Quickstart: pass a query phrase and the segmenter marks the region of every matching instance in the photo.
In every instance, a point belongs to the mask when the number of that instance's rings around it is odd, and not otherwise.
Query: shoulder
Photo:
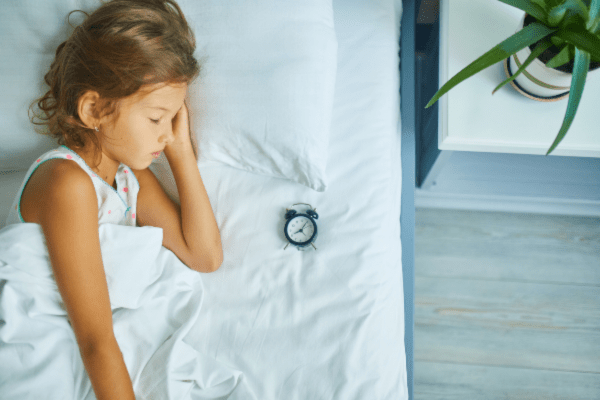
[[[46,192],[49,199],[60,200],[65,204],[78,207],[90,205],[97,210],[98,206],[95,188],[90,176],[75,162],[69,160],[57,159],[52,162],[47,168],[48,179],[45,180]]]
[[[41,164],[30,178],[23,193],[22,209],[28,206],[28,210],[35,210],[34,215],[35,222],[40,223],[44,219],[56,217],[64,213],[69,213],[75,211],[86,211],[97,218],[98,205],[95,189],[90,177],[82,168],[73,161],[62,159],[51,159]]]

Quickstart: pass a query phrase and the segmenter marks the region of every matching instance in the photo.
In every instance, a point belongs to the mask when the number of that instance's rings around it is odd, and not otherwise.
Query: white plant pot
[[[513,87],[526,96],[539,101],[554,101],[563,99],[568,97],[572,78],[572,74],[563,72],[556,69],[547,67],[542,61],[537,58],[510,84],[514,82]],[[509,65],[505,65],[507,76],[514,74],[531,54],[531,49],[527,45],[524,49],[510,56],[509,61]],[[596,76],[600,69],[588,71],[586,82],[592,76]],[[526,14],[522,18],[518,31],[523,28]]]

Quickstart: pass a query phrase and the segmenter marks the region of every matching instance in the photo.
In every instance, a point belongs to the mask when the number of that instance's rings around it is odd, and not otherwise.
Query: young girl
[[[114,0],[102,5],[74,30],[70,38],[57,47],[55,59],[44,79],[51,89],[36,103],[46,116],[42,119],[61,146],[38,157],[27,173],[6,223],[35,223],[40,225],[44,234],[55,279],[69,317],[88,376],[98,399],[135,399],[132,384],[113,331],[111,308],[99,241],[99,224],[109,223],[136,226],[152,225],[163,229],[163,245],[175,254],[189,267],[200,272],[215,271],[223,261],[219,231],[197,165],[196,155],[191,141],[185,99],[188,85],[199,74],[199,66],[193,56],[195,39],[178,5],[173,0]],[[165,193],[148,166],[163,150],[175,178],[181,205],[174,203]]]

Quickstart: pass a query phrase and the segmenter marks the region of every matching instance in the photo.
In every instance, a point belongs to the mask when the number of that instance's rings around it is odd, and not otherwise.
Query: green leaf
[[[579,30],[575,29],[561,29],[554,34],[567,42],[567,43],[572,44],[576,47],[589,53],[596,59],[600,59],[600,38],[589,32],[583,29]]]
[[[552,44],[549,39],[546,39],[538,45],[531,53],[522,65],[512,76],[505,80],[499,85],[496,87],[492,93],[493,94],[502,87],[516,78],[520,74],[544,51],[549,48]]]
[[[549,61],[545,65],[549,68],[555,68],[559,66],[563,65],[569,62],[573,57],[571,46],[573,45],[567,45],[554,57]]]
[[[551,38],[553,45],[560,48],[565,42],[564,40],[560,38],[555,35],[552,35]]]
[[[565,0],[565,4],[569,10],[570,11],[584,19],[587,23],[587,21],[589,17],[589,10],[587,5],[581,0]]]
[[[554,7],[562,3],[563,0],[531,0],[533,1],[544,8],[545,11],[548,12]]]
[[[507,58],[507,57],[534,43],[555,31],[555,29],[550,28],[540,23],[535,22],[514,34],[496,46],[474,61],[458,73],[442,86],[434,95],[425,108],[427,108],[434,104],[438,99],[454,87],[471,76],[492,65]]]
[[[551,9],[548,14],[548,19],[547,19],[549,26],[553,26],[554,27],[558,26],[563,19],[566,13],[567,9],[563,6],[559,5]]]
[[[537,5],[543,9],[545,10],[546,2],[545,0],[531,0],[531,2]]]
[[[583,92],[589,67],[590,59],[590,54],[576,47],[574,67],[567,108],[563,122],[558,134],[551,146],[546,155],[550,154],[562,140],[566,134],[574,119]]]
[[[592,0],[590,7],[590,11],[588,23],[587,23],[586,27],[589,32],[596,34],[600,32],[600,0]]]
[[[546,10],[542,7],[534,0],[499,0],[504,3],[520,9],[531,15],[539,21],[547,24],[547,14]]]
[[[551,9],[548,14],[548,23],[553,27],[560,26],[561,28],[571,24],[585,25],[587,23],[589,16],[588,7],[580,0],[563,0],[565,2]]]

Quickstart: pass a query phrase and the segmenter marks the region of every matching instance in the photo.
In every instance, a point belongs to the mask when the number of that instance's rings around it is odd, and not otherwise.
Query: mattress
[[[338,39],[338,72],[327,168],[330,185],[323,194],[289,181],[254,174],[218,164],[203,163],[199,167],[221,234],[225,262],[218,271],[203,276],[206,296],[197,324],[187,336],[188,343],[232,368],[243,371],[248,383],[259,399],[407,399],[404,341],[404,312],[400,234],[401,166],[400,153],[398,44],[400,11],[397,3],[388,0],[366,1],[334,1],[335,27]],[[309,203],[319,213],[316,249],[301,252],[288,245],[283,232],[286,209],[297,203]],[[174,182],[165,168],[154,171],[174,197]]]
[[[398,50],[401,4],[400,0],[333,0],[335,27],[338,40],[338,66],[327,170],[329,185],[325,192],[318,192],[290,181],[254,174],[214,162],[199,163],[199,169],[221,233],[224,261],[216,272],[202,275],[205,296],[198,320],[183,340],[200,352],[235,370],[242,371],[247,384],[258,399],[379,399],[408,399],[406,361],[404,343],[404,303],[400,230],[401,179]],[[286,209],[297,203],[308,203],[317,211],[319,232],[314,249],[299,251],[287,243],[283,230]],[[0,174],[0,220],[3,224],[10,205],[26,171]],[[176,186],[169,168],[163,164],[153,164],[151,168],[171,197],[177,199]]]

